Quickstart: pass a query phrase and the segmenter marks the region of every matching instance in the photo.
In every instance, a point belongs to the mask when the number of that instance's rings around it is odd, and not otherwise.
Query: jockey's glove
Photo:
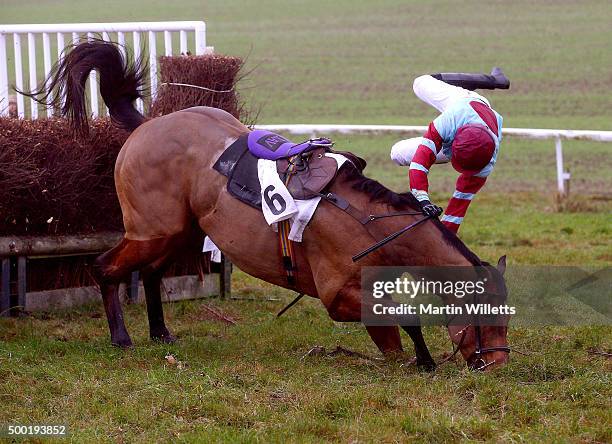
[[[443,211],[443,209],[427,200],[425,200],[421,202],[422,206],[422,211],[424,215],[431,217],[437,217],[441,215]]]

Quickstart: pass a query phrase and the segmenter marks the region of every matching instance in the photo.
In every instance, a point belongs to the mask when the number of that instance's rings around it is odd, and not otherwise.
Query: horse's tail
[[[144,122],[145,118],[134,106],[134,101],[145,96],[143,82],[146,71],[146,64],[142,59],[132,60],[126,51],[122,54],[122,47],[115,43],[94,39],[95,40],[74,45],[72,50],[56,65],[43,86],[37,90],[23,94],[32,98],[38,102],[59,109],[62,116],[68,117],[76,131],[83,133],[88,132],[88,116],[85,95],[85,85],[90,72],[95,69],[99,73],[100,92],[114,123],[131,132]]]

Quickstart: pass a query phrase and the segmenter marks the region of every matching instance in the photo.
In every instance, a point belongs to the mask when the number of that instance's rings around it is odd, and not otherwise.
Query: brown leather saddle
[[[276,161],[277,170],[281,179],[286,185],[288,190],[294,198],[304,200],[312,198],[318,195],[334,178],[338,169],[337,162],[334,158],[325,155],[327,149],[322,147],[288,158],[281,159]]]

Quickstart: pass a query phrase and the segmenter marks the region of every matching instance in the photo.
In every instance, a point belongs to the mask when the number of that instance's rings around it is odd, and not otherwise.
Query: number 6
[[[269,185],[264,191],[264,199],[270,210],[274,215],[278,215],[283,213],[287,207],[286,202],[280,194],[276,193],[270,195],[275,189],[274,185]],[[277,208],[274,202],[278,202],[280,209]]]

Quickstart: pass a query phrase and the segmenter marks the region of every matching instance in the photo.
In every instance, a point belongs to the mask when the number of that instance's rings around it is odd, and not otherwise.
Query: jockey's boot
[[[464,88],[469,90],[482,89],[509,89],[510,85],[510,81],[499,67],[494,67],[491,72],[491,74],[477,73],[442,73],[432,74],[433,77],[446,83]]]

